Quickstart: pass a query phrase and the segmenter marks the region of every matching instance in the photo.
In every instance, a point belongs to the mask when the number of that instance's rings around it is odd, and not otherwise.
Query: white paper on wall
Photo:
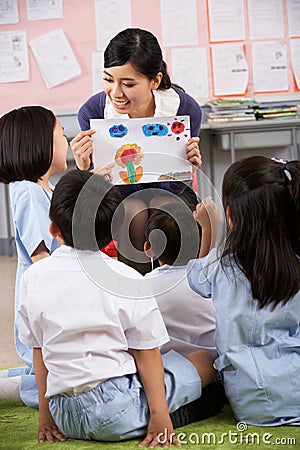
[[[63,17],[63,0],[26,0],[27,18],[30,21],[55,19]]]
[[[300,0],[287,0],[287,6],[288,24],[289,36],[292,37],[300,36]]]
[[[167,47],[170,46],[190,46],[198,44],[197,23],[197,15],[196,0],[189,0],[188,3],[181,0],[161,0],[161,13],[162,29],[163,45]]]
[[[284,37],[284,32],[283,11],[282,0],[248,0],[249,28],[251,39],[282,38]]]
[[[286,44],[279,42],[254,42],[252,45],[253,71],[254,92],[284,91],[288,89],[287,58],[286,53]]]
[[[131,4],[130,0],[95,0],[96,35],[97,39],[97,49],[101,51],[105,49],[110,40],[118,33],[124,29],[132,26],[131,9]]]
[[[247,61],[244,52],[244,48],[242,44],[237,43],[235,44],[216,44],[212,45],[212,63],[213,69],[214,91],[214,96],[233,95],[241,95],[245,94],[248,84],[249,74]]]
[[[17,30],[13,31],[0,32],[0,82],[8,83],[9,82],[21,82],[29,80],[29,64],[26,31],[24,30]]]
[[[102,84],[103,78],[103,52],[92,53],[92,68],[93,88],[93,94],[95,94],[100,91],[103,90],[103,82]]]
[[[292,39],[290,42],[291,55],[292,67],[293,72],[298,89],[300,89],[300,39]]]
[[[14,24],[19,22],[18,6],[17,1],[18,0],[0,0],[0,25],[9,24]]]
[[[196,48],[172,49],[172,80],[177,84],[181,86],[194,98],[206,98],[209,96],[208,81],[208,71],[207,48]]]
[[[215,42],[243,40],[245,39],[245,21],[244,2],[239,0],[208,0],[209,25],[210,33],[210,41]]]
[[[95,167],[100,166],[113,162],[115,163],[113,170],[113,183],[118,184],[127,184],[144,183],[157,181],[182,180],[192,179],[192,166],[186,159],[186,148],[187,142],[190,137],[190,116],[173,116],[171,117],[158,117],[135,119],[90,119],[90,127],[97,130],[93,137],[93,158]]]
[[[81,75],[81,70],[78,62],[62,29],[57,29],[40,36],[30,42],[31,49],[35,57],[41,73],[46,85],[49,89],[75,78]]]

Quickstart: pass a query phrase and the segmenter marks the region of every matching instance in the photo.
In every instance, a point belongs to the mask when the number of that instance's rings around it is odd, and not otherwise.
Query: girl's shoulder
[[[11,198],[12,206],[17,203],[23,203],[25,204],[31,201],[38,202],[43,199],[44,199],[45,195],[45,191],[41,186],[34,182],[26,180],[18,181],[10,183],[10,194]]]

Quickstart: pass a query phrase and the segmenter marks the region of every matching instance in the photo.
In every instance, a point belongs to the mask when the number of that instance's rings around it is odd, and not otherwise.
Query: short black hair
[[[177,265],[186,265],[189,260],[198,257],[201,239],[201,228],[195,220],[190,207],[182,201],[178,200],[162,205],[160,209],[153,209],[151,214],[148,219],[146,226],[145,233],[146,241],[150,243],[151,249],[155,256],[162,264]]]
[[[0,181],[6,184],[12,182],[26,180],[36,182],[47,172],[50,167],[53,156],[53,133],[56,122],[56,118],[53,112],[41,106],[25,106],[6,113],[0,120]]]
[[[66,245],[81,250],[87,250],[96,251],[108,245],[112,238],[112,229],[113,223],[118,228],[123,219],[123,211],[121,203],[121,197],[117,188],[110,183],[107,179],[100,175],[91,172],[78,170],[72,170],[63,175],[58,182],[53,193],[49,215],[52,222],[58,226]]]

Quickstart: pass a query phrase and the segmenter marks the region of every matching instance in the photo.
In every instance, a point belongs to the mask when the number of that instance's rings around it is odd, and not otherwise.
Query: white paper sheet
[[[184,2],[181,0],[161,0],[161,14],[162,28],[163,46],[185,46],[196,45],[198,44],[197,25],[197,17],[196,0],[189,0],[188,2]]]
[[[208,0],[209,21],[210,29],[210,41],[213,42],[241,40],[245,40],[245,23],[244,2],[239,0]]]
[[[293,37],[296,36],[300,36],[300,0],[287,0],[288,23],[289,36]]]
[[[248,10],[249,18],[250,38],[252,39],[279,38],[284,37],[284,30],[283,13],[282,0],[248,0]]]
[[[172,117],[158,117],[135,119],[90,119],[90,127],[97,130],[93,137],[93,158],[95,167],[114,162],[113,175],[113,183],[118,184],[131,184],[158,181],[167,181],[166,176],[176,179],[191,179],[192,173],[192,166],[186,159],[186,145],[190,135],[190,123],[189,116],[176,116]]]
[[[0,0],[0,25],[9,24],[14,24],[19,22],[18,6],[17,1],[18,0]]]
[[[207,48],[196,48],[172,49],[172,77],[173,81],[181,86],[194,98],[206,98],[209,96],[208,81],[208,71]]]
[[[97,37],[97,50],[104,50],[109,42],[116,34],[122,30],[132,26],[131,9],[131,4],[130,0],[95,0],[96,33]]]
[[[254,92],[284,91],[289,89],[288,88],[287,57],[286,56],[286,45],[279,42],[254,42],[252,46],[253,70]]]
[[[292,67],[293,72],[296,82],[298,89],[300,89],[300,39],[291,39],[290,42],[291,55]]]
[[[212,47],[212,61],[214,85],[214,96],[231,95],[239,94],[243,95],[247,89],[249,72],[248,74],[248,65],[245,57],[243,45],[241,44],[214,44]]]
[[[63,17],[63,0],[26,0],[27,15],[28,21],[43,20],[54,19]]]
[[[29,65],[27,41],[25,30],[13,30],[15,31],[0,32],[0,82],[20,82],[29,80]]]
[[[103,90],[103,82],[102,84],[103,78],[103,52],[92,53],[92,68],[93,88],[93,94],[95,94],[102,90]]]
[[[78,62],[62,29],[57,29],[40,36],[29,43],[38,65],[46,85],[49,89],[80,76],[81,70]]]

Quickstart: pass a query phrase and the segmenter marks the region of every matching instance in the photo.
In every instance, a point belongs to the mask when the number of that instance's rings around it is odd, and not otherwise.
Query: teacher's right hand
[[[72,140],[70,143],[70,146],[72,150],[77,167],[82,170],[88,170],[91,164],[90,156],[93,151],[93,146],[92,148],[93,141],[91,136],[97,131],[90,128],[90,130],[82,131],[76,136]]]

